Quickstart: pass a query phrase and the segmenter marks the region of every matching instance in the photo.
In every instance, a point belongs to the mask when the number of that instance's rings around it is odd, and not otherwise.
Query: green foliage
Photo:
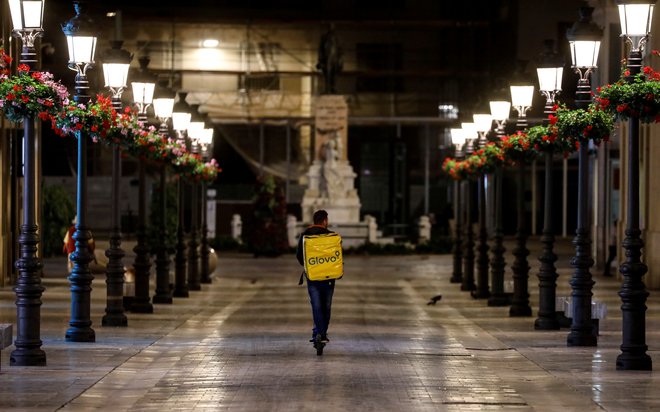
[[[621,79],[615,83],[604,86],[598,89],[598,93],[595,99],[597,105],[601,110],[605,111],[617,120],[626,120],[632,117],[639,117],[641,122],[645,123],[660,122],[660,73],[655,71],[651,67],[645,66],[642,73],[640,73],[634,76],[630,79]]]
[[[61,253],[64,237],[75,215],[75,207],[64,187],[60,185],[53,185],[55,186],[43,187],[42,192],[43,216],[41,225],[42,245],[43,254],[46,257]]]
[[[527,130],[523,131],[519,131],[511,135],[505,136],[501,139],[500,146],[506,159],[514,163],[518,163],[522,162],[529,163],[538,157],[539,153],[534,150],[527,134]]]
[[[65,86],[53,80],[53,74],[46,72],[29,72],[29,67],[23,64],[19,64],[17,75],[8,76],[8,64],[11,60],[0,47],[0,107],[4,112],[6,117],[13,122],[22,122],[25,116],[37,116],[45,120],[58,111],[63,101],[68,98],[68,92]]]
[[[563,139],[572,139],[573,141],[592,140],[595,144],[599,144],[603,140],[607,141],[614,128],[614,118],[608,113],[602,110],[597,106],[592,104],[586,109],[579,109],[571,110],[561,106],[557,110],[557,117],[556,124],[558,136]]]
[[[161,207],[162,191],[159,184],[155,185],[151,199],[149,221],[147,232],[147,242],[151,251],[155,253],[161,238],[161,228],[163,225],[161,217]],[[178,223],[178,214],[177,205],[178,201],[177,188],[176,184],[166,184],[166,207],[165,226],[167,231],[167,235],[165,241],[168,250],[174,250],[176,243],[176,234]]]
[[[247,224],[247,241],[249,250],[256,256],[262,255],[274,257],[289,251],[286,223],[286,205],[282,185],[272,176],[266,175],[257,179],[255,190],[253,213]]]
[[[450,158],[446,158],[442,165],[442,170],[455,180],[462,180],[467,178],[476,177],[491,173],[498,167],[502,165],[504,160],[504,155],[502,150],[495,142],[489,142],[484,147],[477,150],[474,154],[470,155],[467,159],[460,161]]]
[[[531,127],[528,131],[528,137],[532,146],[536,151],[543,152],[557,153],[562,154],[566,157],[576,150],[575,140],[568,138],[562,138],[558,136],[558,131],[555,124],[551,124],[547,125],[542,125]],[[551,115],[551,121],[554,121],[555,117]]]
[[[217,237],[209,239],[209,243],[210,247],[211,247],[217,251],[239,251],[241,247],[240,243],[236,240],[230,236],[217,236]]]

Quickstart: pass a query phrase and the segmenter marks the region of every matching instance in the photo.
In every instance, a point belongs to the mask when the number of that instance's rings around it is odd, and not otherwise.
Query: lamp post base
[[[88,327],[83,327],[79,328],[75,327],[71,327],[66,331],[65,338],[66,342],[95,342],[95,332],[92,328]]]
[[[531,307],[527,306],[512,306],[509,311],[509,316],[512,317],[525,317],[532,316],[532,311]]]
[[[535,320],[534,326],[535,330],[560,330],[560,323],[556,318],[540,317]]]
[[[17,349],[12,352],[10,356],[10,366],[46,366],[46,355],[44,351],[40,349]]]
[[[149,302],[141,303],[143,302],[136,302],[135,299],[131,305],[129,310],[134,313],[153,313],[153,305]]]
[[[163,295],[163,296],[158,295],[154,295],[151,301],[155,304],[172,304],[173,302],[172,296]]]
[[[572,333],[568,335],[567,342],[567,346],[571,347],[574,346],[597,346],[597,337],[590,334],[572,334]]]
[[[189,292],[187,289],[183,290],[176,290],[176,288],[173,292],[173,297],[182,298],[188,298],[189,296]]]
[[[488,306],[495,307],[499,307],[506,306],[510,305],[511,301],[511,299],[509,295],[505,294],[491,294],[491,295],[488,299]]]
[[[627,370],[652,371],[652,361],[650,357],[646,353],[646,347],[637,354],[629,353],[621,354],[617,357],[616,364],[616,370]]]
[[[127,318],[125,315],[117,316],[109,316],[107,315],[102,318],[102,326],[104,327],[108,326],[109,327],[124,327],[128,326]]]

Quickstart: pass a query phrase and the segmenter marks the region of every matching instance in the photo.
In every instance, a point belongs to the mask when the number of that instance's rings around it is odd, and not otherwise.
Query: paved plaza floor
[[[608,304],[608,317],[601,322],[598,348],[566,347],[567,330],[544,332],[533,330],[534,317],[509,318],[507,307],[487,307],[485,300],[475,300],[450,281],[452,259],[450,255],[372,256],[346,256],[345,278],[337,282],[329,335],[331,340],[320,358],[308,341],[311,331],[311,317],[306,289],[297,285],[300,269],[292,255],[273,259],[231,254],[221,255],[213,283],[170,305],[155,305],[154,314],[129,314],[128,328],[100,327],[106,292],[102,275],[93,280],[92,317],[96,343],[66,343],[64,338],[69,316],[69,294],[63,259],[47,262],[42,311],[42,337],[48,365],[44,367],[9,367],[10,347],[3,351],[0,375],[0,410],[41,411],[67,410],[148,411],[188,410],[203,411],[451,411],[495,410],[514,411],[623,411],[660,410],[660,378],[657,372],[617,372],[615,364],[621,342],[619,281],[594,272],[596,298]],[[647,306],[647,342],[656,368],[660,368],[660,297],[653,291]],[[570,243],[560,247],[559,295],[568,295]],[[14,292],[9,288],[0,290],[0,322],[15,322]],[[538,263],[532,251],[530,286],[532,306],[536,314],[538,302]],[[443,295],[435,305],[428,305],[429,297]]]

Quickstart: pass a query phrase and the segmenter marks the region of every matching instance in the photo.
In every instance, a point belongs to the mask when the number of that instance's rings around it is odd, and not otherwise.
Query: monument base
[[[356,190],[353,185],[356,175],[347,160],[336,161],[331,167],[318,160],[312,164],[308,173],[309,185],[304,194],[301,205],[303,222],[312,223],[313,212],[322,208],[328,212],[330,223],[356,224],[360,222],[360,210],[361,204]]]

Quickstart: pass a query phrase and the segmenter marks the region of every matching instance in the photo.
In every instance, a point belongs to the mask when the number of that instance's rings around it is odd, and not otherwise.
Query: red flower
[[[11,93],[8,93],[6,97],[7,100],[11,101],[15,99],[15,94]]]
[[[83,127],[84,126],[80,123],[78,123],[75,125],[75,129],[77,130],[81,130]]]
[[[13,89],[15,92],[19,92],[22,91],[22,86],[18,85],[14,85],[13,88]]]
[[[47,112],[43,111],[38,113],[38,117],[43,120],[48,120],[48,119],[50,116]]]
[[[42,76],[42,73],[40,72],[33,72],[31,75],[31,77],[37,80],[40,80]]]
[[[22,95],[21,98],[23,102],[24,103],[28,103],[29,99],[30,98],[26,95]]]
[[[98,126],[96,125],[92,125],[90,129],[91,129],[92,132],[97,132],[98,130]]]
[[[655,71],[649,66],[645,66],[643,69],[643,73],[647,75],[651,74]]]
[[[621,105],[617,105],[616,111],[620,113],[626,111],[628,107],[627,108],[627,104],[619,104]]]
[[[557,123],[558,119],[558,117],[554,115],[551,114],[548,116],[549,122],[551,125],[555,125]]]
[[[17,67],[18,72],[28,72],[30,71],[30,67],[28,65],[24,64],[19,64]]]
[[[631,72],[628,70],[627,69],[624,73],[625,76],[630,76]]]

